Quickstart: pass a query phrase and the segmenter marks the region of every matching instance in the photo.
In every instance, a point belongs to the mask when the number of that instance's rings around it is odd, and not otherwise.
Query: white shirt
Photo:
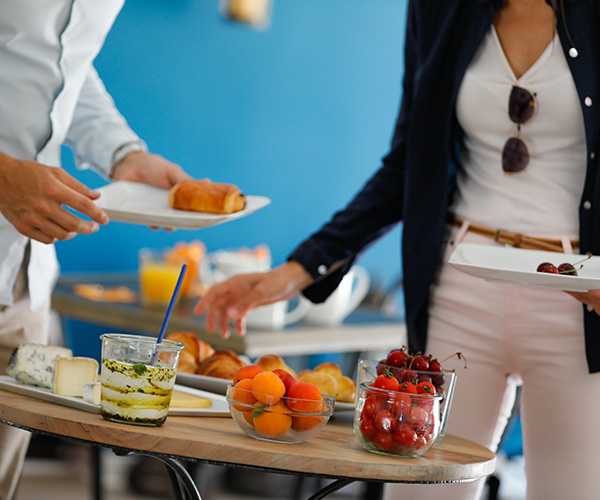
[[[557,35],[532,67],[517,80],[506,58],[496,32],[492,27],[467,70],[459,90],[456,109],[459,122],[465,133],[465,148],[461,159],[463,167],[457,178],[458,191],[452,209],[457,216],[491,227],[535,236],[550,235],[577,238],[579,229],[578,212],[584,181],[586,165],[586,147],[583,117],[576,88]],[[502,169],[502,150],[508,137],[516,132],[516,125],[512,123],[508,115],[508,101],[512,86],[516,84],[536,94],[537,106],[531,119],[521,126],[520,136],[529,147],[530,161],[525,170],[507,176]]]
[[[125,0],[1,0],[0,5],[0,135],[0,151],[20,159],[37,161],[50,166],[60,166],[61,145],[65,143],[73,147],[79,169],[90,167],[107,178],[110,174],[112,153],[120,146],[139,139],[119,113],[92,65]],[[0,304],[13,305],[12,289],[29,239],[22,235],[0,214]],[[28,269],[29,288],[32,311],[48,300],[58,275],[58,263],[53,245],[46,245],[32,240],[30,263]]]

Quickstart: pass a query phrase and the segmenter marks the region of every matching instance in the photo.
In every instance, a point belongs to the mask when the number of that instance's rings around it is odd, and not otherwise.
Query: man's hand
[[[38,241],[49,244],[59,240],[67,240],[79,234],[91,234],[99,229],[98,224],[106,224],[109,220],[107,214],[93,203],[100,195],[78,181],[61,168],[47,166],[33,161],[19,160],[0,153],[0,211],[4,216],[21,234]],[[69,207],[92,219],[92,221],[83,220],[63,207]]]
[[[161,188],[169,189],[177,183],[189,177],[179,165],[168,161],[160,156],[143,152],[135,152],[128,155],[114,167],[112,174],[112,179],[118,181],[129,181],[142,183]]]

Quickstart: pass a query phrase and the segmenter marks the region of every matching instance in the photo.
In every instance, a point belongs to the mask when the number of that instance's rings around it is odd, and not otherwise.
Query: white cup
[[[369,291],[370,279],[368,272],[365,268],[358,266],[353,266],[344,277],[334,292],[323,303],[315,304],[304,298],[300,299],[310,305],[304,317],[304,322],[308,324],[328,326],[332,326],[339,325],[362,301]]]
[[[286,326],[300,320],[306,313],[309,308],[309,304],[305,301],[299,300],[295,307],[289,310],[290,301],[286,300],[282,300],[275,303],[260,307],[253,310],[247,315],[247,326],[254,329],[277,330],[281,330]]]
[[[224,281],[234,275],[259,272],[265,272],[271,269],[271,262],[270,255],[257,256],[250,252],[230,251],[222,250],[209,255],[208,259],[212,268],[210,272],[213,283]]]

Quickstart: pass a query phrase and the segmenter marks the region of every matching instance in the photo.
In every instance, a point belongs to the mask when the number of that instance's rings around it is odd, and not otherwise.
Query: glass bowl
[[[230,384],[227,388],[226,397],[232,417],[241,430],[251,437],[261,440],[273,442],[293,444],[303,442],[320,432],[333,414],[335,399],[330,396],[322,394],[322,401],[318,401],[285,396],[274,400],[272,396],[254,393],[250,390],[236,387]],[[254,396],[259,396],[260,401]]]
[[[362,382],[359,387],[359,397],[354,420],[354,432],[358,439],[366,450],[376,453],[404,457],[418,457],[427,452],[435,442],[440,432],[441,422],[440,403],[443,395],[413,394],[376,388]]]
[[[443,370],[440,372],[436,372],[409,370],[408,373],[400,367],[395,367],[386,365],[380,361],[366,360],[360,360],[358,372],[359,376],[359,384],[363,383],[370,384],[374,381],[376,377],[388,369],[401,383],[408,379],[413,380],[417,379],[419,382],[426,381],[432,382],[436,388],[436,393],[442,396],[440,403],[440,430],[435,443],[436,446],[441,444],[445,435],[457,377],[454,371]]]

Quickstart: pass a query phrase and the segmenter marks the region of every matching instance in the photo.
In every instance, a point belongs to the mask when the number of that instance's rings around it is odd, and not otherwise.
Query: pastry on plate
[[[236,353],[230,350],[217,350],[213,355],[208,357],[200,364],[196,373],[200,375],[232,380],[237,370],[246,364]]]
[[[241,211],[246,207],[246,197],[236,185],[224,183],[214,183],[207,179],[199,180],[188,179],[178,183],[170,189],[168,200],[171,207],[177,209],[182,210],[220,214],[229,214]]]

